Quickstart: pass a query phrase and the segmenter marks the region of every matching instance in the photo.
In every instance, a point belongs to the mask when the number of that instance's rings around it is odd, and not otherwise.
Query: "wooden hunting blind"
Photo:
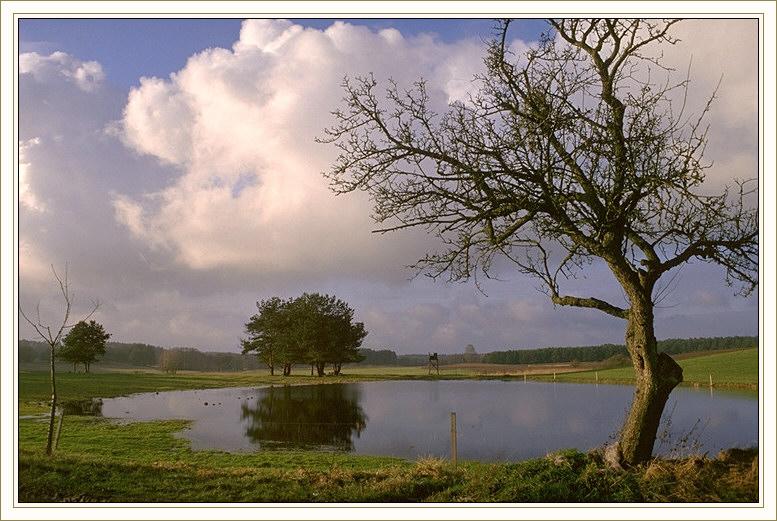
[[[428,373],[430,376],[435,369],[438,376],[439,374],[439,360],[438,355],[435,351],[435,353],[429,354],[429,358]]]

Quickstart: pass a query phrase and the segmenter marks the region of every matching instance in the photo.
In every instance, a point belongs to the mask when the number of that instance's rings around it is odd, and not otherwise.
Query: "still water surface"
[[[91,405],[87,413],[133,420],[172,419],[192,419],[192,425],[180,434],[196,449],[235,451],[269,450],[275,448],[307,448],[415,458],[428,455],[446,457],[450,449],[450,411],[457,412],[459,458],[488,461],[520,460],[571,447],[586,450],[605,444],[614,436],[632,399],[632,386],[473,380],[469,381],[401,381],[256,388],[235,388],[147,393],[109,399]],[[657,453],[678,455],[692,451],[713,454],[723,448],[756,446],[758,442],[758,404],[756,395],[686,388],[678,388],[671,394],[660,429],[670,434],[656,444]]]

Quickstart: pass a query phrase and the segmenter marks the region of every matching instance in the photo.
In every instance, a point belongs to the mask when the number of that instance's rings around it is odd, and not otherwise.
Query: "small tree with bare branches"
[[[551,31],[523,56],[512,54],[507,40],[510,21],[503,21],[485,56],[485,73],[474,80],[474,93],[465,101],[453,103],[444,113],[435,113],[423,80],[405,92],[391,82],[384,99],[376,93],[377,82],[372,75],[344,81],[344,107],[334,113],[337,122],[321,141],[336,144],[341,153],[328,174],[335,192],[367,191],[374,202],[374,219],[388,225],[381,232],[422,226],[439,236],[445,248],[422,259],[416,266],[435,277],[445,274],[452,280],[468,279],[480,268],[487,276],[496,257],[508,258],[520,272],[536,277],[554,304],[594,309],[626,321],[626,345],[636,373],[635,397],[616,444],[608,453],[614,463],[638,464],[651,457],[659,421],[670,392],[682,379],[682,368],[668,355],[658,352],[654,329],[654,306],[662,290],[658,279],[693,259],[723,266],[729,283],[741,283],[741,291],[748,294],[757,284],[758,254],[758,216],[747,200],[757,189],[756,183],[741,181],[717,194],[702,186],[709,163],[702,160],[707,139],[706,116],[713,98],[694,116],[683,113],[689,78],[658,83],[651,71],[672,76],[657,53],[649,54],[648,48],[677,43],[669,33],[676,20],[600,19],[549,20]],[[562,282],[578,273],[593,261],[605,264],[625,294],[625,306],[595,296],[573,296],[562,292]]]
[[[62,278],[57,272],[52,264],[51,269],[64,301],[63,317],[61,321],[51,324],[44,324],[40,314],[40,303],[36,307],[35,321],[31,319],[20,306],[19,311],[21,315],[43,341],[49,346],[50,354],[50,375],[51,397],[49,425],[47,439],[46,454],[50,456],[53,452],[53,437],[57,404],[55,360],[56,352],[65,333],[80,321],[70,322],[73,295],[70,292],[68,276],[68,268],[66,264]],[[99,302],[94,301],[90,310],[81,321],[86,321],[96,312],[99,306]]]

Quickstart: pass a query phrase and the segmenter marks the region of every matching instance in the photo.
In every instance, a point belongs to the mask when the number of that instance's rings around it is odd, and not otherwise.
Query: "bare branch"
[[[474,91],[466,102],[451,103],[447,111],[437,112],[423,80],[404,90],[391,81],[383,98],[376,93],[377,83],[372,75],[344,80],[344,105],[334,113],[337,122],[320,141],[334,144],[341,153],[327,175],[335,192],[366,191],[374,203],[373,216],[383,233],[418,226],[437,236],[442,248],[423,257],[414,267],[436,278],[445,274],[452,280],[466,279],[481,271],[487,275],[496,256],[510,259],[520,271],[540,280],[559,305],[581,305],[623,317],[623,310],[595,298],[561,297],[558,279],[571,277],[592,259],[604,259],[631,302],[650,303],[656,283],[664,273],[694,257],[724,266],[730,281],[743,284],[745,293],[757,284],[757,213],[742,202],[747,191],[725,193],[711,197],[698,194],[709,165],[702,160],[707,142],[707,115],[715,96],[714,91],[700,114],[693,118],[683,116],[689,76],[676,81],[650,48],[678,41],[670,33],[677,20],[573,19],[549,21],[557,36],[547,36],[522,56],[513,54],[508,36],[510,20],[502,21],[485,57],[486,72],[473,80]],[[679,112],[672,107],[675,88],[683,94]],[[666,81],[656,82],[650,74],[654,67],[666,74]]]
[[[570,296],[564,296],[554,295],[550,298],[554,304],[564,306],[572,306],[597,309],[613,316],[624,319],[628,318],[629,310],[620,308],[600,299],[591,297],[585,298]]]

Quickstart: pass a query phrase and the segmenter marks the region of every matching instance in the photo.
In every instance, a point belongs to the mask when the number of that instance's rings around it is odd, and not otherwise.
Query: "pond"
[[[450,449],[450,411],[457,412],[458,458],[485,461],[519,460],[540,456],[565,447],[586,450],[604,445],[614,437],[631,402],[633,390],[631,386],[509,381],[402,381],[251,388],[235,388],[147,393],[95,401],[91,407],[83,407],[88,413],[133,420],[192,419],[191,426],[179,435],[190,441],[192,448],[245,451],[293,448],[344,451],[360,454],[397,456],[410,459],[425,456],[448,457]],[[690,452],[715,454],[723,448],[758,446],[758,403],[755,393],[737,393],[706,389],[678,388],[671,394],[662,422],[656,453],[679,456]]]

